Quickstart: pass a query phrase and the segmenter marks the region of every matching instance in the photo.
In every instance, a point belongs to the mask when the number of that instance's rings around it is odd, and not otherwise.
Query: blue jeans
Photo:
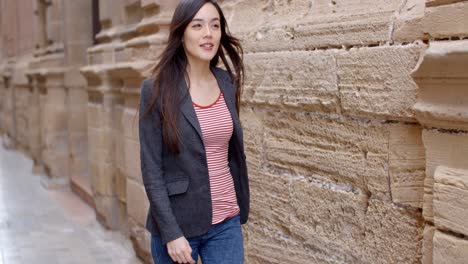
[[[239,213],[238,215],[225,220],[222,222],[211,226],[207,233],[187,239],[192,249],[192,257],[196,262],[199,254],[203,264],[244,264],[244,258],[243,239]],[[151,253],[155,264],[171,264],[175,263],[171,259],[167,251],[167,246],[162,244],[162,243],[158,235],[152,235],[151,244]]]

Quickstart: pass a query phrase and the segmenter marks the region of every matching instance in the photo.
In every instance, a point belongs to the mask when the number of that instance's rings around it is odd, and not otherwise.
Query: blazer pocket
[[[166,185],[167,191],[169,196],[181,194],[186,193],[188,189],[189,184],[189,180],[188,179],[184,180],[179,180],[171,182],[167,182]]]

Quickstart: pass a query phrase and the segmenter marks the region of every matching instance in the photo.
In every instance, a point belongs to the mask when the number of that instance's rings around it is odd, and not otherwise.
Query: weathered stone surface
[[[428,224],[426,224],[424,228],[423,238],[422,251],[422,264],[433,264],[433,243],[434,233],[437,229],[433,226]]]
[[[425,186],[423,213],[425,220],[433,222],[433,195],[434,173],[437,166],[442,165],[452,168],[468,169],[468,164],[466,160],[468,156],[468,135],[464,133],[447,133],[439,132],[436,130],[423,130],[423,141],[425,146],[426,158],[426,174],[424,186]]]
[[[255,111],[254,109],[245,107],[241,109],[240,117],[243,128],[244,142],[245,152],[249,171],[258,171],[263,166],[264,160],[264,148],[263,150],[265,133],[264,122],[264,112]]]
[[[436,231],[434,235],[434,250],[433,263],[436,264],[448,263],[453,264],[464,264],[468,258],[468,240],[449,235],[439,231]]]
[[[299,51],[295,52],[283,52],[250,54],[246,55],[246,72],[248,73],[246,83],[247,89],[243,101],[254,104],[274,106],[276,108],[296,108],[308,111],[338,112],[339,104],[336,71],[336,62],[332,52],[314,52]]]
[[[95,195],[95,199],[97,218],[104,226],[110,229],[117,229],[122,221],[122,217],[120,213],[120,203],[115,196],[105,196]]]
[[[122,115],[122,121],[123,135],[129,139],[138,140],[138,121],[139,121],[138,117],[138,113],[136,110],[132,109],[126,107]]]
[[[462,37],[468,35],[468,29],[466,26],[468,23],[468,3],[465,1],[456,1],[459,3],[451,3],[451,1],[440,2],[435,5],[430,2],[427,3],[423,0],[409,0],[397,20],[394,33],[394,40],[399,42],[412,41],[419,39],[438,39],[454,37]]]
[[[420,214],[403,209],[386,202],[370,198],[349,186],[338,185],[333,183],[319,180],[298,180],[292,182],[291,201],[294,210],[291,217],[292,221],[292,234],[302,240],[305,246],[309,245],[314,253],[322,254],[326,258],[339,260],[336,262],[353,263],[414,263],[419,261],[421,257],[420,253],[422,236],[422,218]],[[391,241],[399,241],[397,245]]]
[[[276,175],[271,173],[260,171],[252,171],[249,176],[250,176],[251,199],[253,202],[251,206],[251,213],[249,217],[249,221],[252,225],[256,225],[280,232],[288,233],[289,231],[290,222],[289,215],[291,211],[290,198],[289,200],[290,184],[290,180],[288,175]]]
[[[140,149],[139,142],[137,141],[126,138],[124,141],[124,170],[127,177],[136,181],[143,185],[140,164]]]
[[[131,179],[127,179],[127,207],[128,215],[133,219],[140,225],[144,227],[146,223],[146,219],[148,211],[149,206],[149,202],[143,185],[142,184]]]
[[[417,87],[410,74],[412,70],[416,65],[422,52],[424,51],[425,46],[421,44],[410,44],[412,45],[400,46],[368,48],[352,49],[348,52],[341,52],[337,54],[337,66],[338,84],[340,95],[342,110],[344,114],[349,115],[377,116],[386,118],[408,120],[414,117],[411,107],[416,103]]]
[[[91,181],[92,188],[95,195],[114,195],[115,185],[115,176],[116,178],[115,168],[111,164],[107,163],[97,163],[91,160],[89,162],[89,170]]]
[[[416,70],[412,74],[420,88],[417,102],[413,107],[419,122],[428,127],[438,127],[448,129],[454,129],[468,131],[468,92],[466,88],[466,80],[468,77],[468,72],[465,70],[468,66],[468,40],[463,40],[459,41],[447,41],[431,42],[429,48],[425,51],[424,56],[418,65]]]
[[[393,14],[398,8],[401,1],[394,0],[390,1],[353,1],[333,2],[322,0],[316,1],[312,4],[308,1],[300,1],[290,2],[285,0],[275,1],[246,1],[228,2],[223,5],[228,18],[236,18],[230,19],[232,31],[240,36],[247,51],[266,51],[310,49],[316,47],[340,47],[344,45],[362,45],[379,43],[388,41],[388,35]]]
[[[440,229],[445,229],[468,236],[468,184],[468,170],[450,168],[442,166],[438,166],[434,173],[434,184],[433,188],[434,194],[433,200],[434,222],[435,226]]]
[[[392,198],[393,202],[420,208],[422,208],[424,191],[425,165],[425,156],[424,147],[422,141],[422,128],[418,125],[396,124],[390,126],[389,153],[389,166],[390,182]]]
[[[419,213],[413,213],[376,199],[370,199],[365,195],[348,185],[341,185],[316,178],[311,180],[291,177],[289,187],[289,204],[286,197],[280,199],[280,206],[275,210],[288,210],[282,203],[290,205],[292,210],[289,214],[289,220],[290,230],[277,228],[275,224],[265,225],[251,224],[248,229],[248,251],[250,263],[302,263],[306,262],[319,263],[415,263],[421,260],[422,218]],[[279,185],[278,180],[272,180]],[[259,190],[269,192],[273,190]],[[396,245],[392,241],[399,241]],[[389,244],[395,245],[389,248]]]
[[[348,183],[389,201],[390,199],[388,163],[389,151],[388,146],[389,134],[388,127],[383,124],[336,117],[323,116],[301,113],[289,113],[274,112],[265,114],[265,153],[267,165],[273,169],[279,174],[283,171],[296,175],[308,177],[317,174],[341,183]]]

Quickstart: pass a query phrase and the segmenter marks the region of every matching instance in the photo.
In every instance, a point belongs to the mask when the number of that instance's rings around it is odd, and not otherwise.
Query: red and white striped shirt
[[[233,132],[233,125],[231,116],[221,91],[216,101],[210,105],[206,106],[201,106],[193,103],[194,107],[201,129],[206,155],[210,182],[212,203],[212,224],[216,224],[221,222],[225,219],[233,216],[240,212],[237,201],[233,180],[228,163],[228,151],[229,141]]]

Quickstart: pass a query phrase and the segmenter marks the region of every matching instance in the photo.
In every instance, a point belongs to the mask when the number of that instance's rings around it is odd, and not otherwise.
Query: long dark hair
[[[238,39],[230,35],[227,23],[223,13],[220,7],[215,0],[181,0],[175,11],[171,22],[170,31],[167,46],[159,58],[159,61],[152,71],[155,80],[153,90],[153,97],[150,105],[142,117],[147,116],[157,105],[161,114],[161,120],[156,120],[156,122],[162,122],[163,142],[168,148],[170,152],[178,154],[180,151],[180,135],[177,123],[179,112],[179,108],[182,96],[178,88],[180,81],[188,78],[186,69],[188,62],[182,43],[183,36],[186,28],[196,14],[205,4],[209,3],[213,4],[218,11],[220,18],[221,35],[220,46],[216,55],[210,62],[210,67],[216,67],[221,60],[230,76],[236,90],[236,109],[239,114],[240,100],[244,75],[243,54],[243,50]],[[234,73],[226,57],[226,52],[234,69]]]

